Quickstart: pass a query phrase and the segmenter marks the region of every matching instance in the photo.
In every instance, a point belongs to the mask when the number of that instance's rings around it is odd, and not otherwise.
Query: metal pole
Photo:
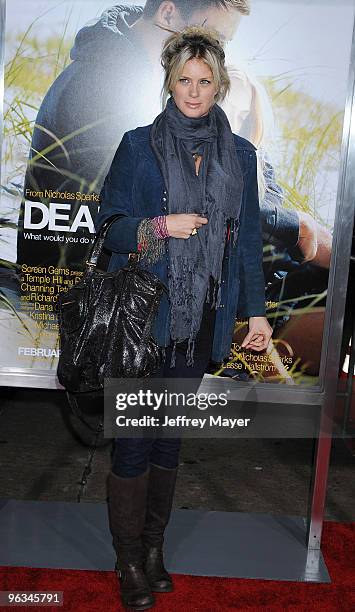
[[[323,340],[327,337],[327,349],[322,362],[324,389],[324,398],[320,416],[319,436],[317,441],[311,488],[307,541],[308,552],[306,574],[308,580],[316,579],[319,557],[330,455],[333,429],[333,421],[337,387],[345,302],[352,236],[349,230],[349,219],[354,219],[355,167],[355,117],[354,94],[355,72],[355,29],[353,35],[348,90],[344,119],[341,168],[337,199],[336,224],[334,233],[328,292],[329,305],[325,322]]]

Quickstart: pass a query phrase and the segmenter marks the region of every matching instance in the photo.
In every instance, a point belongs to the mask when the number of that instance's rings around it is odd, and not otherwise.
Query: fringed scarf
[[[176,343],[188,340],[186,356],[187,365],[193,365],[194,341],[199,330],[205,301],[212,302],[211,308],[218,308],[220,301],[222,263],[225,245],[227,224],[228,219],[239,219],[243,186],[243,177],[237,158],[234,139],[227,116],[216,103],[205,117],[193,118],[187,117],[178,108],[173,99],[169,97],[165,110],[156,117],[150,132],[150,142],[159,164],[168,194],[168,213],[198,213],[209,221],[187,240],[170,237],[168,242],[170,266],[169,277],[169,291],[171,310],[170,334],[174,344],[171,364],[174,368]],[[194,153],[202,156],[198,177],[196,174]],[[213,297],[209,295],[209,279],[211,275],[214,281]]]

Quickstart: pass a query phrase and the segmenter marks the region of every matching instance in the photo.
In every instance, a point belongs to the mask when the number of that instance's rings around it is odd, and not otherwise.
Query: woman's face
[[[197,118],[206,115],[215,102],[215,96],[218,92],[210,67],[201,59],[193,58],[185,63],[182,73],[180,77],[172,90],[172,94],[175,102],[180,111],[188,117]]]

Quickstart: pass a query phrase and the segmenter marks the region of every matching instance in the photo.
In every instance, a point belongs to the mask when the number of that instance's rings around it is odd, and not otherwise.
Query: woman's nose
[[[199,95],[198,84],[195,84],[191,83],[190,88],[190,92],[189,92],[191,97],[197,97]]]

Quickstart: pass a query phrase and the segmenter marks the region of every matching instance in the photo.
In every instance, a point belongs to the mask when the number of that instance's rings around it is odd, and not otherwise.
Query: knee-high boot
[[[143,546],[145,552],[144,571],[153,592],[169,592],[173,590],[173,584],[170,576],[164,567],[163,554],[164,531],[169,521],[172,505],[175,487],[178,468],[170,469],[152,464],[150,464],[146,517],[145,524],[142,536]]]
[[[111,471],[108,477],[108,504],[109,524],[113,539],[113,543],[117,556],[116,571],[119,579],[122,603],[127,607],[136,610],[144,610],[154,606],[154,597],[147,579],[143,570],[143,550],[141,537],[145,521],[149,469],[146,472],[136,477],[119,477]]]

